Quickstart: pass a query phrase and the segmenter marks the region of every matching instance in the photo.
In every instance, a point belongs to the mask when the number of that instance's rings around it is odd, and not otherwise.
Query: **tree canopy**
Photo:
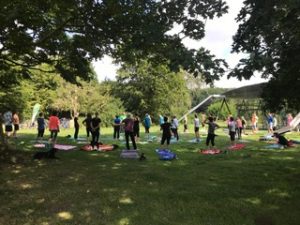
[[[300,110],[300,96],[298,93],[300,86],[299,74],[300,76],[300,64],[296,62],[300,55],[300,1],[258,0],[246,0],[243,7],[238,15],[237,20],[240,24],[237,32],[234,37],[233,52],[240,52],[247,53],[247,57],[242,58],[238,65],[228,76],[234,76],[240,79],[250,79],[253,75],[255,71],[260,71],[263,78],[271,78],[265,89],[263,95],[267,108],[272,109],[277,111],[285,107],[296,110]]]
[[[51,64],[54,70],[62,75],[66,80],[76,82],[76,75],[88,80],[92,75],[89,60],[102,58],[106,54],[111,56],[118,62],[135,62],[140,59],[147,58],[153,63],[165,61],[173,70],[177,70],[181,67],[193,74],[204,76],[207,82],[212,82],[225,72],[226,63],[222,60],[216,59],[206,50],[202,48],[198,50],[188,49],[182,44],[182,39],[187,37],[195,40],[199,40],[204,37],[205,20],[221,16],[227,12],[227,6],[223,0],[142,0],[124,0],[120,1],[102,0],[88,0],[84,1],[78,0],[63,1],[59,0],[26,0],[22,1],[16,0],[2,0],[0,11],[0,70],[14,69],[18,65],[20,74],[28,76],[30,69],[41,69],[35,67],[43,63]],[[169,34],[175,25],[181,25],[182,29],[179,33]]]
[[[190,103],[189,93],[185,81],[185,73],[181,72],[175,73],[170,71],[166,65],[157,65],[155,66],[146,61],[141,61],[139,64],[134,66],[125,64],[120,70],[119,69],[116,83],[114,84],[113,93],[116,97],[120,98],[124,104],[125,109],[130,112],[136,113],[139,115],[145,115],[145,113],[150,113],[158,118],[158,115],[181,115],[189,109]],[[161,75],[165,73],[165,77]]]

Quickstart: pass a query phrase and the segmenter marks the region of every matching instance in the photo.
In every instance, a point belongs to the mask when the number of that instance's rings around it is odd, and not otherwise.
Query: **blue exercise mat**
[[[162,160],[171,160],[176,159],[176,154],[167,149],[157,149],[156,151],[159,156],[159,159]]]

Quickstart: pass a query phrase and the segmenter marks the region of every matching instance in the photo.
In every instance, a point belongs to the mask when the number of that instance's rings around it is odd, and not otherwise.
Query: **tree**
[[[237,20],[240,24],[237,32],[234,37],[233,52],[238,52],[248,53],[248,56],[240,60],[239,65],[228,75],[237,77],[239,79],[250,79],[255,71],[260,71],[263,78],[271,78],[264,91],[263,96],[266,105],[270,110],[278,111],[285,107],[299,111],[300,107],[300,97],[298,93],[300,86],[300,64],[294,61],[300,57],[300,22],[299,18],[300,12],[300,1],[282,1],[276,0],[272,1],[266,0],[246,0],[243,7],[238,16]]]
[[[113,94],[122,100],[127,111],[141,115],[148,113],[158,116],[159,114],[168,115],[179,115],[186,111],[190,106],[189,94],[186,85],[183,72],[175,73],[170,71],[166,65],[154,65],[146,61],[141,61],[139,64],[134,66],[130,65],[126,65],[118,71],[117,81],[113,89]]]
[[[84,1],[74,0],[67,1],[53,0],[31,1],[1,0],[0,17],[0,70],[8,70],[17,65],[22,69],[22,74],[26,76],[33,70],[42,70],[35,67],[43,63],[53,65],[54,70],[45,70],[49,72],[58,72],[67,80],[75,82],[77,76],[87,79],[92,78],[93,74],[89,65],[90,60],[102,58],[106,53],[120,62],[135,62],[141,59],[149,58],[154,63],[164,62],[177,72],[181,66],[196,76],[200,74],[205,77],[206,82],[212,82],[225,72],[226,63],[222,60],[216,59],[206,50],[202,48],[198,50],[188,49],[182,44],[182,39],[187,37],[192,39],[199,40],[204,37],[205,19],[221,16],[228,11],[224,0],[148,0],[108,1],[88,0]],[[176,24],[182,25],[182,30],[176,34],[169,34]]]

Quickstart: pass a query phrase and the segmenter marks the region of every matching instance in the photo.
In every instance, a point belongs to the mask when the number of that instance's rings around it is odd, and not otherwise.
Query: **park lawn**
[[[247,135],[243,139],[249,141],[244,149],[240,151],[231,151],[226,154],[212,155],[201,155],[197,150],[205,148],[203,136],[200,144],[186,142],[193,138],[193,134],[184,134],[180,133],[181,141],[169,147],[178,155],[178,159],[171,161],[159,161],[155,150],[160,144],[156,142],[142,145],[138,144],[139,151],[145,153],[147,160],[143,161],[121,159],[119,156],[124,144],[111,140],[111,129],[102,129],[103,142],[120,144],[120,149],[110,152],[59,151],[57,155],[60,159],[56,160],[43,160],[39,161],[31,160],[32,156],[37,150],[33,148],[31,140],[35,138],[35,130],[22,130],[18,139],[9,141],[18,153],[22,152],[22,159],[14,163],[1,164],[0,187],[0,225],[63,225],[67,224],[108,225],[248,225],[278,225],[299,224],[300,218],[299,210],[300,206],[300,147],[281,150],[269,150],[264,147],[269,143],[257,141],[262,132],[256,135]],[[229,139],[223,130],[219,129],[216,139],[217,147],[225,151],[229,145]],[[62,130],[59,136],[58,143],[77,144],[66,136],[74,130]],[[288,136],[300,140],[300,134],[294,133]],[[154,135],[161,136],[157,127]],[[85,136],[82,128],[80,135]],[[142,140],[144,135],[142,131]]]

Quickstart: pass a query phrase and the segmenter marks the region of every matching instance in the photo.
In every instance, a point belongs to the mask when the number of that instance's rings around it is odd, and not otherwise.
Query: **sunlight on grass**
[[[12,170],[12,173],[15,174],[19,174],[21,171],[17,169],[16,170]]]
[[[275,188],[273,189],[267,190],[266,193],[275,195],[276,196],[284,198],[287,197],[291,197],[287,192],[279,190],[280,189]]]
[[[127,197],[122,197],[119,199],[119,203],[126,204],[133,204],[133,200],[132,202],[131,198]]]
[[[21,213],[27,216],[28,216],[34,212],[34,210],[32,209],[28,209],[26,210],[22,210]]]
[[[62,211],[64,212],[59,212],[57,215],[57,217],[61,218],[60,219],[66,220],[70,220],[74,217],[73,216],[70,212]]]
[[[123,218],[119,221],[119,225],[129,225],[130,223],[129,224],[129,219],[127,218]]]
[[[269,157],[270,159],[277,160],[293,160],[294,158],[295,157],[284,156],[286,157],[282,156],[273,156]]]
[[[49,222],[42,222],[41,225],[49,225]]]
[[[245,201],[253,204],[254,205],[260,205],[261,204],[261,200],[258,198],[252,197],[254,198],[249,198],[245,199]]]
[[[37,199],[36,202],[38,204],[44,203],[45,201],[45,199],[43,198],[39,199]]]
[[[104,188],[103,191],[106,192],[115,192],[119,189],[113,188]]]
[[[23,189],[29,189],[33,188],[33,185],[29,183],[24,183],[20,184],[20,187]]]

